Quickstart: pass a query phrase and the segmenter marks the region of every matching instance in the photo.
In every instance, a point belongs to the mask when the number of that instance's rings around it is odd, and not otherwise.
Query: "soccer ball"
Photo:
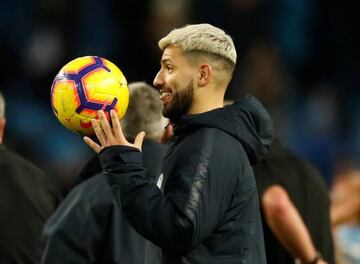
[[[73,131],[84,135],[91,136],[94,132],[90,120],[94,118],[98,119],[98,110],[103,110],[109,121],[109,111],[114,108],[120,120],[123,117],[127,109],[129,100],[129,92],[126,79],[120,69],[111,62],[103,58],[95,56],[85,56],[73,60],[66,64],[59,72],[54,79],[51,89],[51,103],[53,111],[57,118],[64,126]]]

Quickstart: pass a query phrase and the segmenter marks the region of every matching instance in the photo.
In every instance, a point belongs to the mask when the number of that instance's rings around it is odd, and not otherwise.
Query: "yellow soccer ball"
[[[57,118],[64,126],[73,131],[84,135],[91,136],[94,132],[90,120],[93,118],[98,118],[98,110],[103,110],[109,121],[109,111],[114,108],[120,120],[125,115],[129,101],[129,92],[126,78],[118,67],[111,62],[103,58],[95,56],[85,56],[73,60],[66,64],[59,72],[54,79],[51,89],[51,103],[53,111]]]

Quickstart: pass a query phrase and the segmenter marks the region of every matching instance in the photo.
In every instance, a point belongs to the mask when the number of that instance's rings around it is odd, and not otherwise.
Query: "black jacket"
[[[122,146],[114,146],[104,149],[99,156],[110,186],[115,196],[121,203],[125,214],[137,231],[162,249],[160,260],[154,260],[152,256],[146,256],[148,263],[202,263],[206,264],[225,263],[266,263],[263,237],[255,179],[251,165],[256,163],[267,151],[272,141],[272,124],[268,113],[254,97],[249,96],[230,106],[200,114],[183,116],[175,126],[175,136],[164,160],[162,176],[158,180],[159,189],[149,178],[143,168],[140,152],[133,148]]]
[[[78,183],[69,193],[56,211],[49,220],[44,229],[44,236],[46,240],[46,245],[42,260],[42,263],[54,264],[73,263],[79,264],[86,263],[137,264],[144,263],[145,239],[140,236],[129,224],[113,196],[104,176],[101,172],[101,166],[96,155],[92,160],[90,160],[80,173]],[[149,158],[145,158],[145,164],[147,164],[149,174],[154,178],[158,172],[161,164],[158,160],[163,156],[165,146],[146,140],[143,151],[152,153],[153,161]]]
[[[0,263],[15,263],[20,264],[25,263],[29,264],[34,263],[39,263],[43,250],[43,241],[41,235],[44,226],[47,220],[58,205],[60,201],[60,196],[53,181],[39,168],[22,157],[12,152],[5,149],[4,145],[0,144]]]

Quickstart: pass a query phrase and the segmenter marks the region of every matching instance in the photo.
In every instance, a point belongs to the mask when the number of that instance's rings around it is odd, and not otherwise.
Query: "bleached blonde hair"
[[[188,53],[194,53],[198,52],[203,54],[212,56],[218,58],[222,58],[230,64],[229,66],[232,70],[235,66],[237,58],[236,50],[232,38],[222,30],[209,24],[203,23],[205,24],[194,24],[172,30],[168,35],[161,39],[158,43],[161,50],[163,50],[169,46],[179,46],[185,54]]]
[[[0,90],[0,118],[4,118],[5,116],[5,100]]]
[[[144,82],[133,82],[128,85],[130,96],[129,105],[125,115],[121,122],[123,131],[126,137],[134,139],[140,131],[146,131],[146,138],[148,138],[159,142],[168,120],[162,116],[162,103],[159,97],[160,95],[156,89],[150,85]]]

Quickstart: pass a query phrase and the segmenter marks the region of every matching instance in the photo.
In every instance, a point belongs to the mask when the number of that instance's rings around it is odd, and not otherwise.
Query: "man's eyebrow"
[[[173,62],[169,59],[162,59],[161,62],[162,64],[171,63]]]

